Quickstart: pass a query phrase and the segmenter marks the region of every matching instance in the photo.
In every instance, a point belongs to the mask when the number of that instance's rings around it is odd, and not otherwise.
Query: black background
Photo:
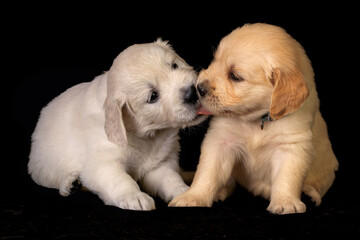
[[[7,154],[3,155],[1,172],[2,182],[0,238],[61,239],[83,238],[92,239],[156,239],[160,236],[175,239],[231,239],[239,237],[273,239],[311,239],[318,235],[331,236],[360,235],[358,198],[359,181],[358,130],[359,126],[357,90],[358,70],[358,18],[354,11],[355,7],[342,2],[341,6],[333,4],[314,6],[305,3],[299,4],[232,4],[224,2],[196,6],[192,3],[178,2],[163,4],[147,3],[134,3],[126,6],[89,4],[69,5],[54,4],[48,5],[15,5],[3,9],[11,14],[3,20],[5,30],[3,47],[4,77],[2,90],[6,96],[9,82],[11,86],[11,127],[5,126],[5,132],[10,132],[11,146],[6,145]],[[150,212],[125,211],[114,207],[105,206],[94,194],[79,192],[67,198],[61,197],[56,191],[37,186],[28,176],[26,168],[30,146],[30,137],[42,107],[61,92],[78,83],[92,80],[96,76],[109,69],[114,58],[125,48],[136,43],[153,42],[159,37],[170,42],[179,55],[197,70],[207,67],[221,38],[244,23],[263,22],[281,26],[302,44],[312,62],[321,105],[320,109],[328,125],[329,136],[340,165],[334,185],[325,196],[321,207],[315,207],[307,197],[302,197],[307,206],[307,213],[288,216],[275,216],[265,212],[268,202],[239,188],[234,195],[224,202],[214,204],[213,208],[167,208],[165,203],[156,197],[157,210]],[[206,123],[180,132],[182,146],[181,165],[188,170],[195,169],[198,160],[200,144],[207,127]]]

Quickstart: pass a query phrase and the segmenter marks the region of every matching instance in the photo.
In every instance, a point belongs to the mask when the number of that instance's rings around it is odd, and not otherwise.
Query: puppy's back
[[[78,84],[70,88],[55,98],[46,106],[42,110],[33,134],[28,166],[28,170],[31,176],[36,183],[46,187],[59,189],[62,184],[69,173],[75,171],[80,171],[84,155],[84,141],[86,141],[87,131],[91,130],[90,124],[102,124],[103,120],[100,113],[103,111],[101,102],[105,98],[106,92],[106,77],[102,75],[90,82]],[[90,113],[85,115],[85,112]]]

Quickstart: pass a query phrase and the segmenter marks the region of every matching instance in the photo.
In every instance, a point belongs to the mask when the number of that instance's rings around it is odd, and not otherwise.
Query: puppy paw
[[[304,185],[303,190],[306,195],[310,196],[312,201],[317,205],[315,206],[319,206],[321,203],[321,196],[317,190],[313,187],[309,185]]]
[[[171,200],[180,195],[186,192],[189,188],[190,187],[184,184],[182,185],[177,187],[173,187],[172,189],[167,191],[167,192],[162,195],[164,195],[163,199],[167,202],[171,201]],[[163,194],[159,194],[160,196]]]
[[[267,209],[270,212],[274,214],[287,214],[300,213],[304,213],[306,210],[306,206],[301,200],[292,198],[280,198],[278,199],[271,200],[271,201]]]
[[[171,207],[211,207],[212,203],[212,201],[200,195],[194,194],[187,192],[183,193],[185,194],[180,195],[172,200],[169,204],[168,206]]]
[[[215,199],[215,201],[223,201],[234,192],[234,187],[232,184],[231,186],[227,186],[222,188]]]
[[[109,205],[114,205],[120,208],[125,209],[132,210],[147,211],[154,210],[155,208],[155,204],[154,200],[150,196],[145,193],[141,192],[136,192],[134,193],[128,194],[124,196],[117,200],[115,204],[111,204]]]

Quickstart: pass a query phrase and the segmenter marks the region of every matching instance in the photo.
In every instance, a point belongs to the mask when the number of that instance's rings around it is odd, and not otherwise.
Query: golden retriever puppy
[[[123,209],[144,210],[151,210],[155,208],[154,200],[146,193],[159,196],[167,202],[189,189],[179,174],[178,155],[180,148],[177,131],[181,128],[199,123],[207,117],[196,115],[200,105],[195,88],[197,74],[187,63],[176,54],[169,44],[159,39],[154,43],[133,45],[124,50],[114,61],[109,71],[97,77],[93,81],[79,84],[67,90],[53,100],[43,109],[32,137],[32,143],[28,170],[35,182],[46,187],[59,189],[60,194],[64,196],[69,195],[74,182],[80,181],[83,186],[96,194],[108,205],[113,205]],[[138,182],[139,182],[147,193],[141,191]]]
[[[225,199],[231,192],[237,182],[255,195],[260,195],[271,201],[267,210],[276,214],[301,213],[306,211],[306,205],[300,200],[302,192],[310,196],[317,206],[321,203],[321,199],[333,183],[338,164],[328,137],[326,124],[319,110],[319,100],[315,86],[313,69],[307,56],[301,45],[280,27],[264,24],[249,24],[235,30],[221,40],[212,62],[208,68],[199,74],[197,88],[203,107],[198,113],[214,115],[202,145],[200,159],[194,179],[190,189],[170,202],[169,206],[211,206],[213,201]]]

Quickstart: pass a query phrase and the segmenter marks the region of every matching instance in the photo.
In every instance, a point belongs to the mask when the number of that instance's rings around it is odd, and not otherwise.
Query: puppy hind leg
[[[321,203],[321,199],[332,185],[335,178],[335,173],[338,168],[338,162],[334,153],[332,149],[331,143],[328,136],[326,123],[325,122],[319,111],[317,111],[314,121],[313,128],[314,159],[313,163],[307,176],[305,180],[304,188],[303,189],[304,193],[311,197],[318,207]]]
[[[232,177],[231,177],[224,187],[223,186],[217,195],[217,198],[216,196],[215,201],[223,201],[234,192],[236,184],[236,180]]]
[[[314,205],[319,206],[321,203],[321,196],[317,190],[312,186],[307,184],[304,184],[303,188],[303,192],[310,197],[311,197],[311,200],[316,204]]]
[[[80,183],[79,179],[80,173],[79,171],[72,171],[65,176],[61,184],[60,183],[59,191],[60,195],[64,196],[68,196],[75,191],[76,191]]]

